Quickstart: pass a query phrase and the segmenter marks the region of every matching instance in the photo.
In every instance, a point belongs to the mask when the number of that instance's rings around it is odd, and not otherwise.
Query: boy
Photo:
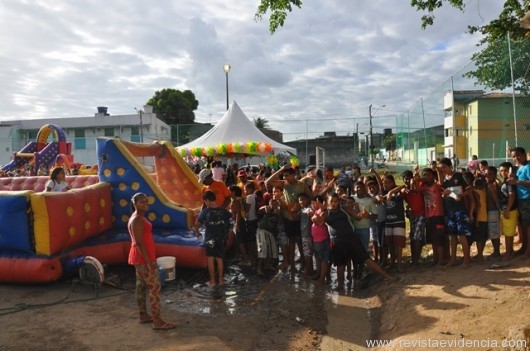
[[[405,186],[397,186],[394,177],[391,175],[386,175],[383,181],[386,213],[385,230],[385,240],[389,247],[391,259],[391,267],[396,261],[398,272],[404,272],[402,253],[406,243],[405,228],[405,213],[403,199],[401,191]]]
[[[418,164],[414,168],[414,173],[408,169],[402,173],[403,180],[406,186],[406,188],[402,190],[403,196],[407,204],[409,210],[410,232],[411,262],[411,266],[417,266],[421,256],[422,246],[426,244],[425,226],[426,222],[425,212],[424,197],[420,189],[421,185],[419,179]]]
[[[517,203],[516,191],[514,186],[508,183],[509,179],[513,177],[512,166],[511,162],[505,162],[500,165],[499,171],[503,181],[502,185],[500,187],[500,198],[501,216],[502,232],[505,236],[506,251],[503,259],[508,260],[512,259],[514,255],[514,239],[519,218],[519,213]]]
[[[256,234],[257,256],[257,274],[260,276],[264,275],[264,270],[268,268],[272,268],[273,261],[278,259],[278,247],[276,239],[277,238],[281,220],[280,213],[280,206],[279,201],[275,199],[270,199],[269,205],[261,207],[259,210],[263,215],[262,219],[258,222],[258,228]]]
[[[304,193],[298,194],[298,199],[301,210],[301,236],[303,252],[304,260],[304,276],[308,278],[312,276],[313,272],[313,244],[311,234],[311,218],[313,215],[313,211],[310,206],[308,194]]]
[[[488,232],[488,237],[491,241],[495,252],[490,256],[493,258],[500,258],[500,242],[499,219],[499,211],[500,189],[497,177],[497,168],[489,165],[486,171],[487,189],[487,210]]]
[[[223,261],[225,242],[228,235],[228,231],[231,230],[231,213],[223,207],[219,207],[216,202],[216,197],[214,192],[208,190],[203,195],[203,200],[206,206],[200,213],[195,223],[194,229],[198,239],[202,236],[199,230],[200,225],[204,225],[206,229],[205,234],[205,245],[209,275],[210,279],[208,283],[210,287],[216,286],[215,267],[217,263],[218,285],[224,285],[224,281],[223,277],[224,271],[224,265]]]
[[[439,182],[444,188],[443,196],[446,219],[446,231],[450,239],[450,251],[451,257],[448,266],[453,266],[457,265],[457,247],[459,242],[461,244],[464,258],[463,265],[466,268],[470,267],[470,251],[468,239],[471,239],[472,231],[472,225],[469,217],[464,199],[464,197],[473,191],[472,187],[468,184],[461,173],[453,172],[452,164],[450,158],[442,158],[439,163],[441,172]]]
[[[381,275],[386,280],[393,280],[395,279],[378,266],[370,257],[364,248],[360,239],[355,235],[353,225],[351,222],[350,217],[356,214],[353,209],[346,208],[342,209],[340,205],[339,195],[333,194],[330,199],[330,206],[325,215],[325,222],[328,226],[331,239],[331,254],[333,263],[337,268],[337,290],[344,290],[344,276],[346,264],[351,260],[356,264],[361,264],[365,263],[373,270]]]
[[[445,234],[445,230],[444,209],[442,195],[442,188],[436,181],[438,178],[432,168],[425,168],[422,172],[422,184],[421,189],[424,196],[426,223],[426,242],[432,242],[433,254],[433,264],[437,265],[440,267],[444,265],[445,253],[447,245],[447,238]]]

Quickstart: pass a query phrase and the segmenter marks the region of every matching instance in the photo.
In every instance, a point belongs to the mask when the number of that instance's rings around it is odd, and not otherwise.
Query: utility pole
[[[373,135],[372,116],[372,104],[370,104],[369,107],[369,128],[370,126],[369,133],[369,145],[367,149],[369,149],[371,165],[371,169],[372,168],[374,167],[373,148],[374,148],[373,141]]]

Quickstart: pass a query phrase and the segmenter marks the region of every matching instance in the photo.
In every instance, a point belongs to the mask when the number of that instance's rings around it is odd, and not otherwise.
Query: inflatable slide
[[[206,259],[203,242],[197,239],[191,229],[195,214],[201,204],[201,188],[195,175],[175,151],[170,142],[158,142],[150,145],[124,142],[118,139],[98,138],[97,144],[99,176],[70,176],[68,180],[73,189],[64,193],[37,192],[48,177],[26,177],[12,178],[3,187],[10,190],[0,191],[0,282],[34,283],[54,281],[62,277],[63,272],[71,271],[72,262],[83,262],[79,258],[84,256],[92,257],[106,264],[126,263],[130,246],[130,239],[127,229],[127,224],[131,211],[131,197],[139,191],[148,195],[150,207],[146,217],[152,222],[157,256],[175,256],[177,266],[200,268],[206,267]],[[155,172],[150,174],[140,162],[149,157],[154,157]],[[18,184],[19,179],[28,183]]]
[[[14,153],[12,161],[2,167],[2,171],[8,171],[31,164],[35,175],[40,166],[43,165],[48,169],[56,160],[57,156],[62,155],[62,159],[67,159],[68,162],[73,162],[73,157],[71,154],[71,143],[67,142],[63,130],[59,127],[53,124],[45,124],[39,131],[37,135],[37,141],[32,141],[19,151]],[[54,135],[54,141],[47,142],[50,135]]]

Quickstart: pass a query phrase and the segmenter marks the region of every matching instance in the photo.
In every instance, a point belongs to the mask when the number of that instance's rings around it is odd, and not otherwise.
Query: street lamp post
[[[231,66],[228,64],[224,64],[223,67],[224,73],[225,71],[226,81],[226,108],[228,111],[229,107],[229,91],[228,78],[228,74],[231,69]]]
[[[369,145],[371,164],[371,168],[375,167],[374,166],[374,162],[373,149],[376,147],[373,143],[373,129],[372,120],[373,116],[372,111],[372,104],[370,104],[369,107],[369,123],[370,127],[369,132]],[[387,105],[383,105],[378,108],[379,110]]]
[[[143,143],[143,110],[139,110],[135,107],[134,109],[138,112],[140,121],[140,142]]]
[[[371,168],[375,167],[374,166],[373,149],[374,148],[373,141],[373,137],[372,112],[372,104],[370,104],[369,107],[369,144],[367,148],[367,151],[369,148]]]

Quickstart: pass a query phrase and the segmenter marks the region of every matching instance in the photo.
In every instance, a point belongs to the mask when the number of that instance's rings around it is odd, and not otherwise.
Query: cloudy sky
[[[437,11],[434,27],[421,30],[420,14],[411,8],[409,0],[305,0],[302,9],[296,9],[289,15],[285,26],[272,35],[268,32],[268,17],[259,23],[253,19],[259,0],[224,0],[185,1],[93,0],[83,1],[1,0],[0,19],[3,29],[0,33],[0,100],[2,104],[0,120],[92,116],[98,106],[108,106],[110,114],[132,114],[161,88],[192,89],[200,103],[195,121],[216,123],[226,110],[225,76],[222,67],[226,62],[232,66],[229,76],[229,98],[237,102],[247,116],[267,118],[272,127],[284,131],[284,140],[297,139],[308,128],[313,132],[331,130],[353,132],[357,123],[361,130],[368,127],[368,106],[372,104],[378,118],[374,125],[374,130],[395,124],[395,115],[406,110],[468,63],[479,39],[466,33],[467,26],[485,24],[500,13],[503,1],[467,0],[465,13],[449,7]]]

